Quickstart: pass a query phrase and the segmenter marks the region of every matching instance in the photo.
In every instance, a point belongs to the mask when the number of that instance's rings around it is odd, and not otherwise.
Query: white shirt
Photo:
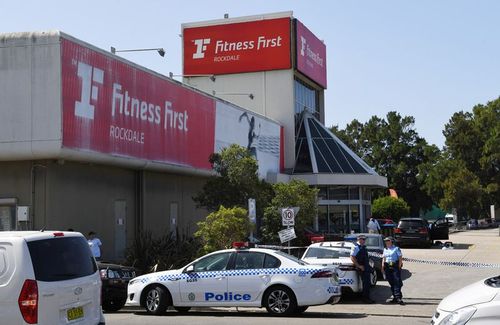
[[[101,254],[100,247],[102,244],[102,242],[97,238],[93,238],[95,239],[88,239],[87,241],[94,257],[99,258],[100,258]]]
[[[380,230],[380,226],[377,220],[371,218],[368,223],[367,226],[368,229],[371,230],[378,231]]]

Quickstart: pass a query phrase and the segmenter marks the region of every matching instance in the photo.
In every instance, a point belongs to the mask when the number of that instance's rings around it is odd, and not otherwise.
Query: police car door
[[[270,255],[261,252],[241,251],[237,251],[235,260],[233,274],[228,277],[228,291],[231,295],[231,298],[235,305],[260,305],[261,298],[271,279],[272,273],[270,272],[271,268],[265,268],[266,262],[271,263],[275,266],[280,264],[278,259]]]
[[[188,266],[184,271],[187,275],[180,280],[179,287],[181,302],[179,305],[187,306],[202,305],[224,305],[224,296],[227,291],[227,266],[231,256],[232,252],[223,252],[225,253],[212,254],[205,257]]]

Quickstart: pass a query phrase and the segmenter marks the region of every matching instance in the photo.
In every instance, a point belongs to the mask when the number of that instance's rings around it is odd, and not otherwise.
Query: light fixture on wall
[[[138,49],[134,49],[118,50],[114,47],[111,47],[111,53],[115,54],[119,52],[129,52],[148,51],[157,51],[160,56],[164,57],[166,52],[165,51],[163,48],[152,48]]]
[[[184,77],[188,78],[193,77],[209,77],[210,80],[214,82],[216,81],[216,76],[211,74],[174,74],[171,72],[169,72],[169,76],[170,78],[179,77]]]
[[[230,92],[216,92],[215,90],[211,92],[214,96],[219,95],[234,95],[239,96],[237,95],[247,96],[252,100],[254,99],[254,95],[252,93],[248,93]]]

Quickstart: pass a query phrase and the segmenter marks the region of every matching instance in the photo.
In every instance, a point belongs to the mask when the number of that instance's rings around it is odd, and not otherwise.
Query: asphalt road
[[[372,291],[372,298],[376,300],[376,304],[370,305],[362,304],[356,296],[344,296],[340,304],[311,307],[302,315],[284,318],[270,317],[264,309],[226,308],[195,309],[184,315],[171,310],[165,316],[150,316],[140,309],[126,308],[116,313],[105,314],[107,324],[116,325],[197,324],[209,325],[214,324],[239,324],[284,324],[289,325],[309,323],[320,324],[330,324],[334,322],[342,324],[428,324],[439,302],[450,293],[471,283],[487,277],[500,275],[500,268],[474,268],[410,262],[405,262],[403,274],[404,279],[403,294],[407,306],[394,305],[386,302],[391,295],[387,281],[380,281]],[[443,250],[436,246],[430,249],[417,249],[403,248],[403,256],[410,258],[432,261],[465,262],[476,262],[500,264],[500,238],[498,229],[485,229],[451,234],[450,239],[454,245],[453,250]]]

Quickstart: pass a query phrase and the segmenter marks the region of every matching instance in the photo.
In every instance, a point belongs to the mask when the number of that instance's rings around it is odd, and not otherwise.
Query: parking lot
[[[353,324],[385,324],[389,323],[428,324],[440,300],[452,292],[458,289],[483,278],[500,274],[500,268],[475,268],[423,263],[405,262],[403,274],[404,278],[403,294],[407,306],[400,306],[385,302],[391,295],[387,281],[380,281],[372,291],[372,297],[377,303],[372,305],[362,304],[356,296],[344,296],[340,304],[311,307],[302,316],[283,318],[272,318],[262,309],[226,308],[195,309],[184,315],[171,310],[164,316],[147,316],[143,310],[126,308],[117,313],[105,314],[107,324],[115,325],[140,324],[193,324],[269,324],[301,324],[312,321],[316,324],[346,323]],[[483,229],[451,234],[450,239],[453,243],[454,249],[444,250],[436,246],[430,249],[404,248],[403,253],[406,258],[430,261],[461,262],[474,262],[500,264],[500,238],[498,229]]]

